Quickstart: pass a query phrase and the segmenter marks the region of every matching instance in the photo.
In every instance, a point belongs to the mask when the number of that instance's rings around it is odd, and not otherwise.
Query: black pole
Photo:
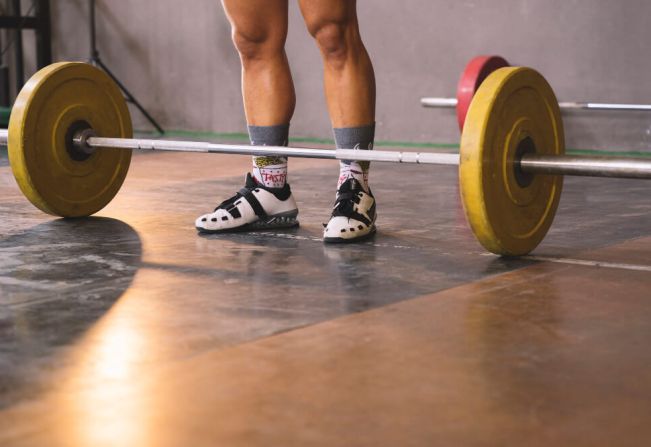
[[[0,54],[0,107],[9,107],[11,102],[10,95],[10,79],[9,70],[8,66],[4,64],[4,59],[2,54]],[[0,48],[4,48],[2,36],[0,34]]]
[[[38,0],[35,13],[38,21],[38,26],[35,30],[36,34],[37,60],[37,67],[40,69],[52,63],[51,28],[51,24],[50,5],[49,0]]]
[[[91,58],[93,61],[99,57],[97,49],[96,40],[96,32],[95,9],[95,0],[90,0],[89,9],[90,36],[90,40]]]
[[[152,126],[156,128],[159,133],[164,134],[164,130],[124,85],[109,69],[101,60],[97,46],[96,37],[96,27],[95,0],[89,0],[89,14],[90,36],[90,51],[91,55],[90,59],[90,63],[100,67],[109,75],[122,91],[125,96],[127,101],[133,104],[143,115]]]
[[[15,74],[16,92],[20,91],[24,84],[24,65],[23,56],[22,33],[22,26],[20,22],[14,32],[15,34],[14,40],[15,52],[14,51],[15,59]],[[21,17],[21,4],[20,0],[13,0],[12,4],[13,12],[16,17]]]
[[[113,73],[109,69],[98,57],[95,61],[95,64],[102,68],[114,81],[122,91],[125,96],[127,101],[133,104],[143,115],[162,135],[166,132],[164,130],[148,112],[136,99],[131,93]]]

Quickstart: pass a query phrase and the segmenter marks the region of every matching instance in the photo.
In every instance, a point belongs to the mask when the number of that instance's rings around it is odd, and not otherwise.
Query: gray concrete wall
[[[649,55],[651,3],[645,0],[484,0],[360,0],[358,5],[363,37],[374,62],[378,84],[378,139],[420,142],[458,142],[458,134],[453,110],[421,109],[418,99],[422,96],[452,96],[464,63],[477,54],[497,52],[516,64],[534,66],[548,78],[560,99],[651,103],[651,84]],[[98,39],[103,59],[166,128],[240,133],[246,129],[240,95],[239,61],[230,41],[228,25],[218,0],[98,0]],[[287,48],[296,84],[298,103],[292,126],[294,136],[331,137],[322,89],[321,64],[317,50],[303,26],[295,0],[290,0],[290,29]],[[569,147],[648,151],[651,140],[651,113],[574,112],[565,119]],[[53,0],[55,54],[58,59],[84,59],[88,53],[87,0]],[[145,121],[134,111],[136,128],[147,128]]]

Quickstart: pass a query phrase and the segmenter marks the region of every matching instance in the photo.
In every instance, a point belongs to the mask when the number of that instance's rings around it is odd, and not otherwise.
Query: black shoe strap
[[[241,195],[245,198],[252,208],[255,214],[262,220],[267,220],[268,216],[264,209],[253,192],[254,191],[248,190],[245,194]]]

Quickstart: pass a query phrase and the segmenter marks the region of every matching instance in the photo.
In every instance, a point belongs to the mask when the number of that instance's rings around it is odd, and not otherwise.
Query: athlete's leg
[[[239,53],[242,65],[242,90],[250,139],[253,145],[283,146],[287,144],[289,124],[295,105],[294,88],[284,48],[287,31],[287,0],[223,0],[223,5],[232,27],[233,41]],[[221,203],[214,212],[200,216],[194,224],[200,232],[217,232],[261,229],[294,226],[298,224],[296,204],[286,181],[287,173],[287,159],[283,157],[253,157],[253,176],[247,176],[245,187],[233,197]]]
[[[250,138],[253,145],[281,146],[287,145],[289,125],[295,106],[295,93],[291,75],[284,47],[287,34],[288,18],[288,0],[223,0],[224,8],[232,26],[233,41],[239,53],[242,65],[242,89]],[[256,180],[265,186],[279,188],[285,185],[287,174],[287,159],[283,157],[253,157],[253,174]]]
[[[355,0],[300,0],[300,6],[309,32],[315,39],[321,52],[324,64],[324,84],[330,116],[334,128],[343,128],[365,126],[374,123],[375,103],[375,80],[371,61],[361,39],[358,26]]]
[[[295,107],[295,96],[293,83],[284,47],[287,34],[288,18],[288,0],[222,0],[224,9],[232,27],[232,37],[242,63],[242,89],[248,125],[259,126],[269,126],[289,123]]]
[[[315,39],[321,52],[324,65],[324,79],[325,91],[337,148],[372,149],[374,136],[375,92],[375,82],[372,64],[359,33],[355,0],[298,0],[309,32]],[[340,173],[337,187],[338,193],[332,216],[324,231],[324,241],[329,242],[345,242],[357,240],[375,233],[375,201],[368,186],[368,163],[344,160],[340,165]]]

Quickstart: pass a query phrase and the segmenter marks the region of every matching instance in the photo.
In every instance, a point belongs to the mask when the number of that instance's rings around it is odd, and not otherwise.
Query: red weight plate
[[[460,130],[462,131],[467,113],[475,93],[486,77],[496,70],[500,68],[509,66],[509,63],[503,58],[499,56],[477,56],[470,61],[465,68],[459,81],[457,89],[457,117]]]

